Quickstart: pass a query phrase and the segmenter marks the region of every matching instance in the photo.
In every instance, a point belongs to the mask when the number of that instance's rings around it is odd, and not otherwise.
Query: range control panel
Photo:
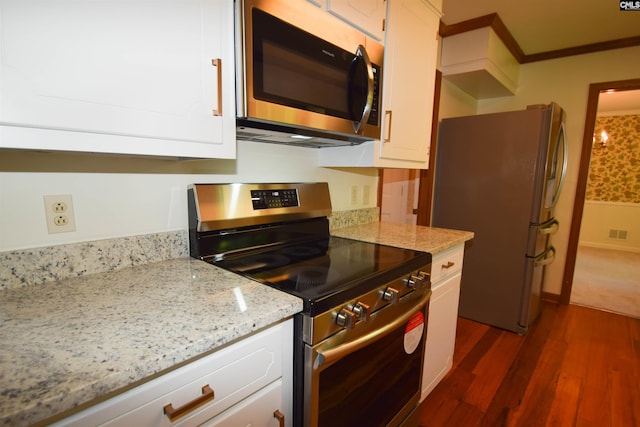
[[[296,189],[286,189],[282,190],[252,190],[250,191],[253,208],[254,210],[289,207],[298,207],[299,203],[298,194]]]

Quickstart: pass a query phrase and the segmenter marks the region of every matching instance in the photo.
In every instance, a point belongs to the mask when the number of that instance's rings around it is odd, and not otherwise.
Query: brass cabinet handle
[[[384,112],[387,117],[388,115],[388,122],[387,120],[388,125],[386,130],[386,134],[383,140],[383,143],[389,143],[390,141],[391,136],[392,116],[392,110],[388,110]]]
[[[200,406],[214,399],[214,392],[208,384],[202,387],[202,395],[192,401],[187,403],[181,407],[174,409],[172,404],[170,403],[164,406],[164,414],[172,421],[190,412]]]
[[[448,269],[454,266],[455,264],[454,262],[450,261],[448,261],[447,264],[442,264],[442,268]]]
[[[280,411],[279,410],[275,410],[273,414],[273,416],[277,419],[279,423],[279,427],[284,427],[285,425],[285,418],[284,414]]]
[[[217,70],[217,108],[212,110],[212,114],[215,116],[222,116],[222,66],[220,58],[212,59],[212,64]]]

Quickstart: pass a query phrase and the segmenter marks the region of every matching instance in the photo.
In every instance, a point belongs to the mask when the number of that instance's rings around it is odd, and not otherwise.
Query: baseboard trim
[[[541,296],[542,300],[555,303],[560,303],[560,299],[562,297],[558,294],[550,293],[546,292],[542,292]]]

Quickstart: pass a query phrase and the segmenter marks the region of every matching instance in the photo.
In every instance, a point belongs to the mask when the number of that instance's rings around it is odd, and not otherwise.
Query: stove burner
[[[302,266],[289,269],[291,280],[295,282],[295,290],[301,290],[322,285],[326,282],[329,270],[328,267],[322,266]]]
[[[326,247],[324,250],[318,247],[311,246],[305,245],[298,245],[300,246],[287,247],[282,249],[282,253],[295,257],[305,258],[322,255],[326,251]]]
[[[229,266],[234,270],[240,273],[248,274],[253,272],[257,272],[276,268],[287,265],[291,263],[291,258],[285,255],[274,253],[262,253],[240,258],[229,261]]]

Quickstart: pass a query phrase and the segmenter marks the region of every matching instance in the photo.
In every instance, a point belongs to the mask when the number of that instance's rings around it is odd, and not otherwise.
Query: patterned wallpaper
[[[599,135],[605,129],[610,138],[604,148],[596,142],[592,149],[590,172],[587,186],[586,199],[592,201],[640,203],[640,115],[624,115],[622,116],[604,116],[596,118],[595,134]]]

